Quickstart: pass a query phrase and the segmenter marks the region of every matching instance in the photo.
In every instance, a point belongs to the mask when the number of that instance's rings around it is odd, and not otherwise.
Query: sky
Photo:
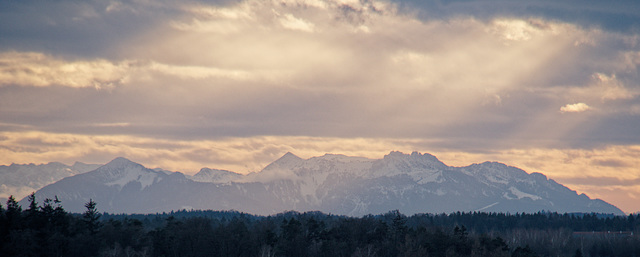
[[[225,169],[241,173],[256,172],[289,151],[305,159],[330,153],[379,158],[392,151],[432,153],[449,166],[463,166],[486,161],[496,161],[548,176],[580,193],[612,203],[626,212],[640,212],[640,3],[636,1],[602,1],[398,0],[394,1],[362,0],[187,0],[81,0],[37,1],[0,0],[0,164],[63,162],[105,163],[121,155],[144,165],[192,174],[204,167]]]

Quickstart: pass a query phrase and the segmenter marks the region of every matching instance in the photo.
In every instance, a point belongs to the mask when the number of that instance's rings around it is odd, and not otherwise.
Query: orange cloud
[[[592,108],[587,105],[588,104],[582,103],[578,103],[574,104],[568,104],[566,105],[561,107],[560,110],[562,112],[583,112],[588,110]]]
[[[115,63],[102,59],[87,61],[67,61],[58,59],[51,56],[40,53],[28,52],[2,52],[0,55],[0,86],[14,85],[27,86],[34,86],[38,87],[47,86],[90,87],[98,89],[107,88],[111,88],[119,84],[125,83],[128,79],[128,72],[131,67],[131,63],[126,61],[119,63]]]

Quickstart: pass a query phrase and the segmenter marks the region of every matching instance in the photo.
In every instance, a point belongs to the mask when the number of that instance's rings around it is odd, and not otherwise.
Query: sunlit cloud
[[[463,164],[491,159],[562,178],[573,178],[586,169],[585,181],[604,176],[593,167],[614,167],[626,170],[636,162],[615,156],[639,144],[640,108],[640,38],[631,25],[605,23],[620,12],[622,21],[638,16],[628,9],[611,7],[605,16],[585,21],[573,16],[573,8],[595,10],[604,4],[594,2],[584,8],[562,3],[535,2],[534,6],[549,6],[549,13],[529,8],[530,4],[513,3],[509,8],[495,8],[494,1],[459,2],[455,4],[427,1],[256,0],[212,2],[141,1],[77,2],[63,1],[29,5],[16,2],[0,12],[0,121],[1,162],[89,161],[103,163],[116,156],[124,156],[152,167],[193,172],[204,166],[244,172],[256,171],[288,150],[306,158],[328,152],[376,158],[392,150],[432,152],[447,162]],[[579,191],[594,192],[591,184],[569,179]],[[588,151],[604,151],[602,158]],[[533,156],[526,162],[517,155]],[[540,160],[552,160],[548,166]]]
[[[632,36],[620,34],[539,17],[478,19],[472,16],[422,20],[391,3],[380,1],[266,1],[250,0],[221,5],[201,3],[174,4],[179,11],[153,29],[123,41],[116,59],[58,57],[42,53],[9,52],[3,56],[23,57],[20,61],[5,65],[2,86],[59,86],[87,88],[119,88],[114,94],[101,94],[101,105],[118,107],[95,113],[94,119],[109,116],[105,123],[129,122],[133,126],[123,127],[116,133],[141,133],[140,123],[151,133],[170,133],[171,137],[243,136],[278,135],[397,137],[439,138],[461,148],[477,140],[477,145],[511,147],[524,144],[539,146],[554,141],[559,146],[571,143],[568,136],[587,129],[584,122],[593,122],[603,116],[593,116],[588,120],[557,115],[559,107],[561,113],[599,110],[593,114],[633,113],[634,108],[623,103],[638,96],[638,85],[634,84],[634,69],[639,61]],[[84,126],[79,113],[62,100],[64,119],[57,121],[72,129]],[[18,104],[4,103],[5,117],[17,117]],[[9,123],[34,125],[42,120],[24,116]],[[62,67],[83,65],[97,68],[61,71]],[[125,11],[122,6],[113,4],[112,11]],[[44,70],[22,74],[13,70]],[[617,44],[626,46],[622,51],[611,47]],[[126,117],[116,118],[117,112],[123,112]],[[67,74],[59,78],[52,74]]]
[[[551,26],[551,24],[540,20],[535,20],[507,19],[497,19],[493,21],[493,25],[490,29],[490,31],[500,36],[505,40],[510,41],[526,41],[538,36],[546,30],[551,30],[552,33],[556,33]]]
[[[91,87],[98,89],[105,88],[111,88],[119,84],[125,83],[128,79],[128,71],[133,64],[129,62],[115,63],[102,59],[87,61],[64,61],[42,53],[5,52],[0,54],[0,86],[14,85],[39,87],[46,86]]]
[[[229,70],[212,67],[192,66],[185,66],[169,65],[160,63],[152,62],[146,68],[151,71],[155,71],[163,74],[177,77],[183,79],[196,79],[219,78],[226,78],[234,80],[251,80],[264,79],[268,76],[260,76],[260,75],[268,72],[261,72],[263,71],[256,72],[252,72],[240,70]]]
[[[241,81],[252,80],[272,80],[286,76],[283,72],[266,70],[250,71],[223,69],[209,66],[175,65],[138,60],[126,60],[119,62],[115,62],[104,60],[69,61],[39,53],[6,52],[0,54],[0,86],[9,86],[13,85],[38,87],[53,86],[61,86],[79,88],[112,89],[117,86],[128,84],[133,80],[138,80],[142,78],[149,78],[156,74],[160,74],[175,77],[181,79],[194,79],[198,80],[214,78],[221,78]]]
[[[634,97],[634,94],[625,88],[621,81],[618,80],[615,75],[608,76],[605,74],[600,73],[596,73],[592,76],[596,82],[595,86],[597,91],[600,91],[602,101],[610,100],[625,99],[630,99]]]
[[[583,112],[588,110],[591,109],[587,104],[583,103],[576,103],[574,104],[568,104],[566,105],[561,107],[560,110],[562,112]]]
[[[125,122],[118,122],[116,123],[100,123],[92,124],[92,126],[99,127],[127,127],[131,126],[131,123]]]
[[[314,24],[313,24],[302,19],[297,18],[291,14],[287,14],[281,15],[277,15],[282,17],[279,19],[282,26],[288,29],[304,31],[305,32],[313,32],[314,30]]]

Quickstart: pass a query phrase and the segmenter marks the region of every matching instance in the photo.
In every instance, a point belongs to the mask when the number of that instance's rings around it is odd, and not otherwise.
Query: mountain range
[[[539,173],[528,173],[518,168],[495,162],[488,162],[462,167],[448,166],[430,154],[392,152],[380,159],[372,159],[331,154],[305,159],[288,153],[258,172],[245,175],[229,171],[204,168],[191,177],[181,173],[150,169],[124,158],[118,158],[92,171],[67,177],[44,187],[36,192],[36,199],[57,197],[69,212],[84,212],[84,204],[91,199],[98,202],[98,210],[113,213],[152,213],[183,209],[237,210],[254,214],[267,215],[291,210],[300,211],[321,211],[327,213],[354,216],[384,213],[394,209],[406,214],[425,213],[447,213],[459,211],[508,212],[512,213],[545,211],[560,212],[592,212],[625,215],[620,209],[604,201],[579,194]],[[28,205],[26,198],[19,202],[24,206]]]
[[[45,186],[58,181],[66,177],[88,172],[102,166],[98,164],[88,164],[77,162],[70,166],[57,162],[51,162],[46,164],[12,164],[8,166],[4,165],[0,165],[0,202],[3,204],[10,195],[20,198],[24,197],[33,192]]]

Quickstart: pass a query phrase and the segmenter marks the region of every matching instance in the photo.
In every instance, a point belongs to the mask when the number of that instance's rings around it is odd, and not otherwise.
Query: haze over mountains
[[[88,164],[77,162],[70,166],[57,162],[52,162],[45,164],[13,164],[8,166],[4,165],[0,165],[0,202],[5,203],[7,198],[11,195],[21,198],[47,185],[58,181],[63,178],[91,171],[101,166],[98,164]]]
[[[380,159],[372,159],[331,154],[307,159],[302,159],[289,152],[259,172],[243,175],[229,171],[204,168],[192,177],[180,173],[149,169],[124,158],[118,158],[90,172],[74,175],[44,187],[36,192],[37,199],[58,197],[67,211],[83,212],[85,203],[92,199],[98,203],[99,210],[114,213],[152,213],[183,209],[237,210],[254,214],[268,215],[290,210],[301,211],[312,211],[317,210],[328,213],[356,216],[384,213],[396,209],[405,214],[479,211],[492,212],[535,212],[540,211],[569,212],[590,212],[624,214],[620,209],[604,201],[581,195],[539,173],[528,174],[523,170],[500,163],[488,162],[462,167],[449,167],[430,154],[392,152]],[[26,207],[26,198],[20,203]]]

